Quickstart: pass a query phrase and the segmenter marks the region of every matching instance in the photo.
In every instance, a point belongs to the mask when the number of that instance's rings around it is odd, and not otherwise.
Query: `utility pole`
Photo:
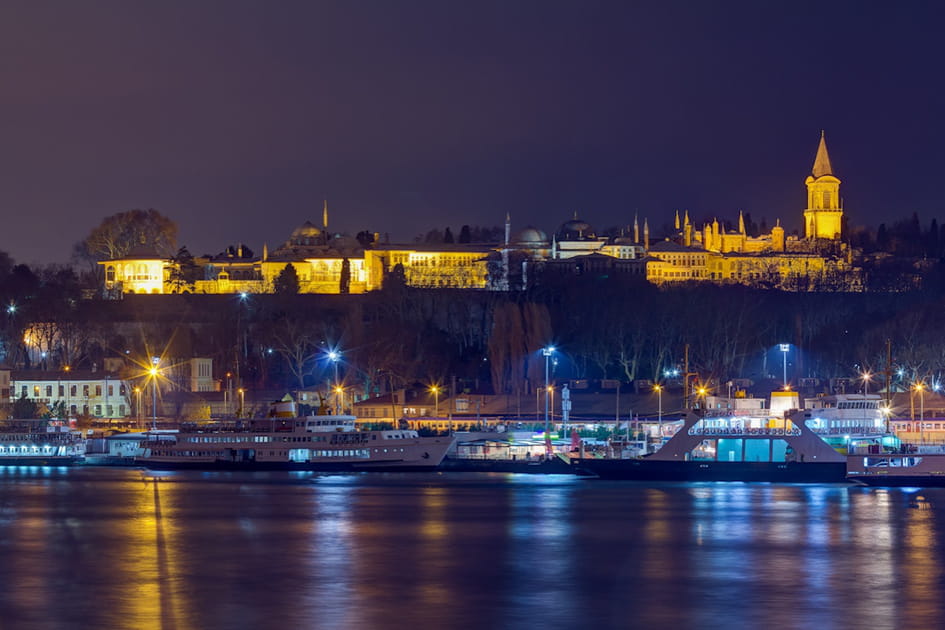
[[[689,365],[689,344],[686,344],[684,351],[684,405],[686,409],[692,409],[691,405],[689,381],[691,376],[696,376],[697,374],[693,372],[690,372]]]

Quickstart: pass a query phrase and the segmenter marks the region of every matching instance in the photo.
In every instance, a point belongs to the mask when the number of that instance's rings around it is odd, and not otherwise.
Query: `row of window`
[[[37,385],[32,386],[33,397],[40,397],[43,386]],[[92,390],[90,385],[82,385],[82,397],[89,397]],[[52,398],[53,394],[53,385],[45,385],[45,398]],[[101,397],[103,393],[103,385],[94,385],[95,397]],[[58,398],[65,397],[66,385],[58,384]],[[78,396],[78,385],[71,385],[69,388],[70,396],[74,397]],[[115,395],[115,385],[107,385],[107,395],[111,397]],[[21,396],[24,397],[28,396],[28,385],[21,385]],[[119,395],[122,396],[126,395],[126,388],[122,383],[118,389]]]

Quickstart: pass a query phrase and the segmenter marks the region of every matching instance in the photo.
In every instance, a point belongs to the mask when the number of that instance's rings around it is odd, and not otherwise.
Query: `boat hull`
[[[451,472],[485,472],[535,474],[573,474],[575,471],[574,467],[557,457],[548,460],[530,461],[503,459],[481,459],[446,457],[440,465],[441,470]]]
[[[137,464],[152,470],[197,470],[220,471],[293,471],[326,472],[427,472],[437,470],[437,465],[408,462],[321,462],[245,461],[239,462],[218,460],[214,461],[159,461],[138,459]]]
[[[84,458],[77,456],[9,456],[0,458],[0,466],[72,466],[81,464]]]
[[[945,487],[945,476],[939,475],[883,475],[879,474],[861,475],[854,475],[848,475],[848,480],[860,484],[875,487]]]
[[[574,460],[573,465],[577,474],[605,479],[648,481],[674,481],[678,482],[723,481],[793,483],[841,483],[847,480],[846,462],[726,462],[704,461],[668,461],[648,459],[586,459]]]

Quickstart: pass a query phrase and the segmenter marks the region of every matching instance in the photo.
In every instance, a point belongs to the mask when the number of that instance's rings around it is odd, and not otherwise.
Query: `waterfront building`
[[[61,414],[71,417],[81,415],[104,419],[120,419],[128,417],[131,411],[130,396],[132,389],[119,375],[92,370],[16,370],[11,373],[11,403],[17,399],[24,398],[39,405],[42,413]]]

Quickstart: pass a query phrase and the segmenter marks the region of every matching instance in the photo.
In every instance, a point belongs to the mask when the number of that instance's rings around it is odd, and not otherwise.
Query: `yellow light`
[[[657,384],[653,386],[653,391],[658,393],[661,392],[662,388],[662,386]]]
[[[148,371],[151,376],[153,377],[157,375],[158,373],[158,369],[155,367],[150,367]]]
[[[547,389],[548,392],[552,392],[554,389],[554,387],[552,386],[548,386]]]
[[[922,383],[916,383],[914,386],[915,391],[922,391],[924,388],[924,384]]]
[[[434,385],[430,387],[430,393],[436,394],[439,393],[439,387],[435,385]]]
[[[343,388],[339,386],[334,388],[334,392],[337,394],[342,394],[344,390],[343,389]]]

